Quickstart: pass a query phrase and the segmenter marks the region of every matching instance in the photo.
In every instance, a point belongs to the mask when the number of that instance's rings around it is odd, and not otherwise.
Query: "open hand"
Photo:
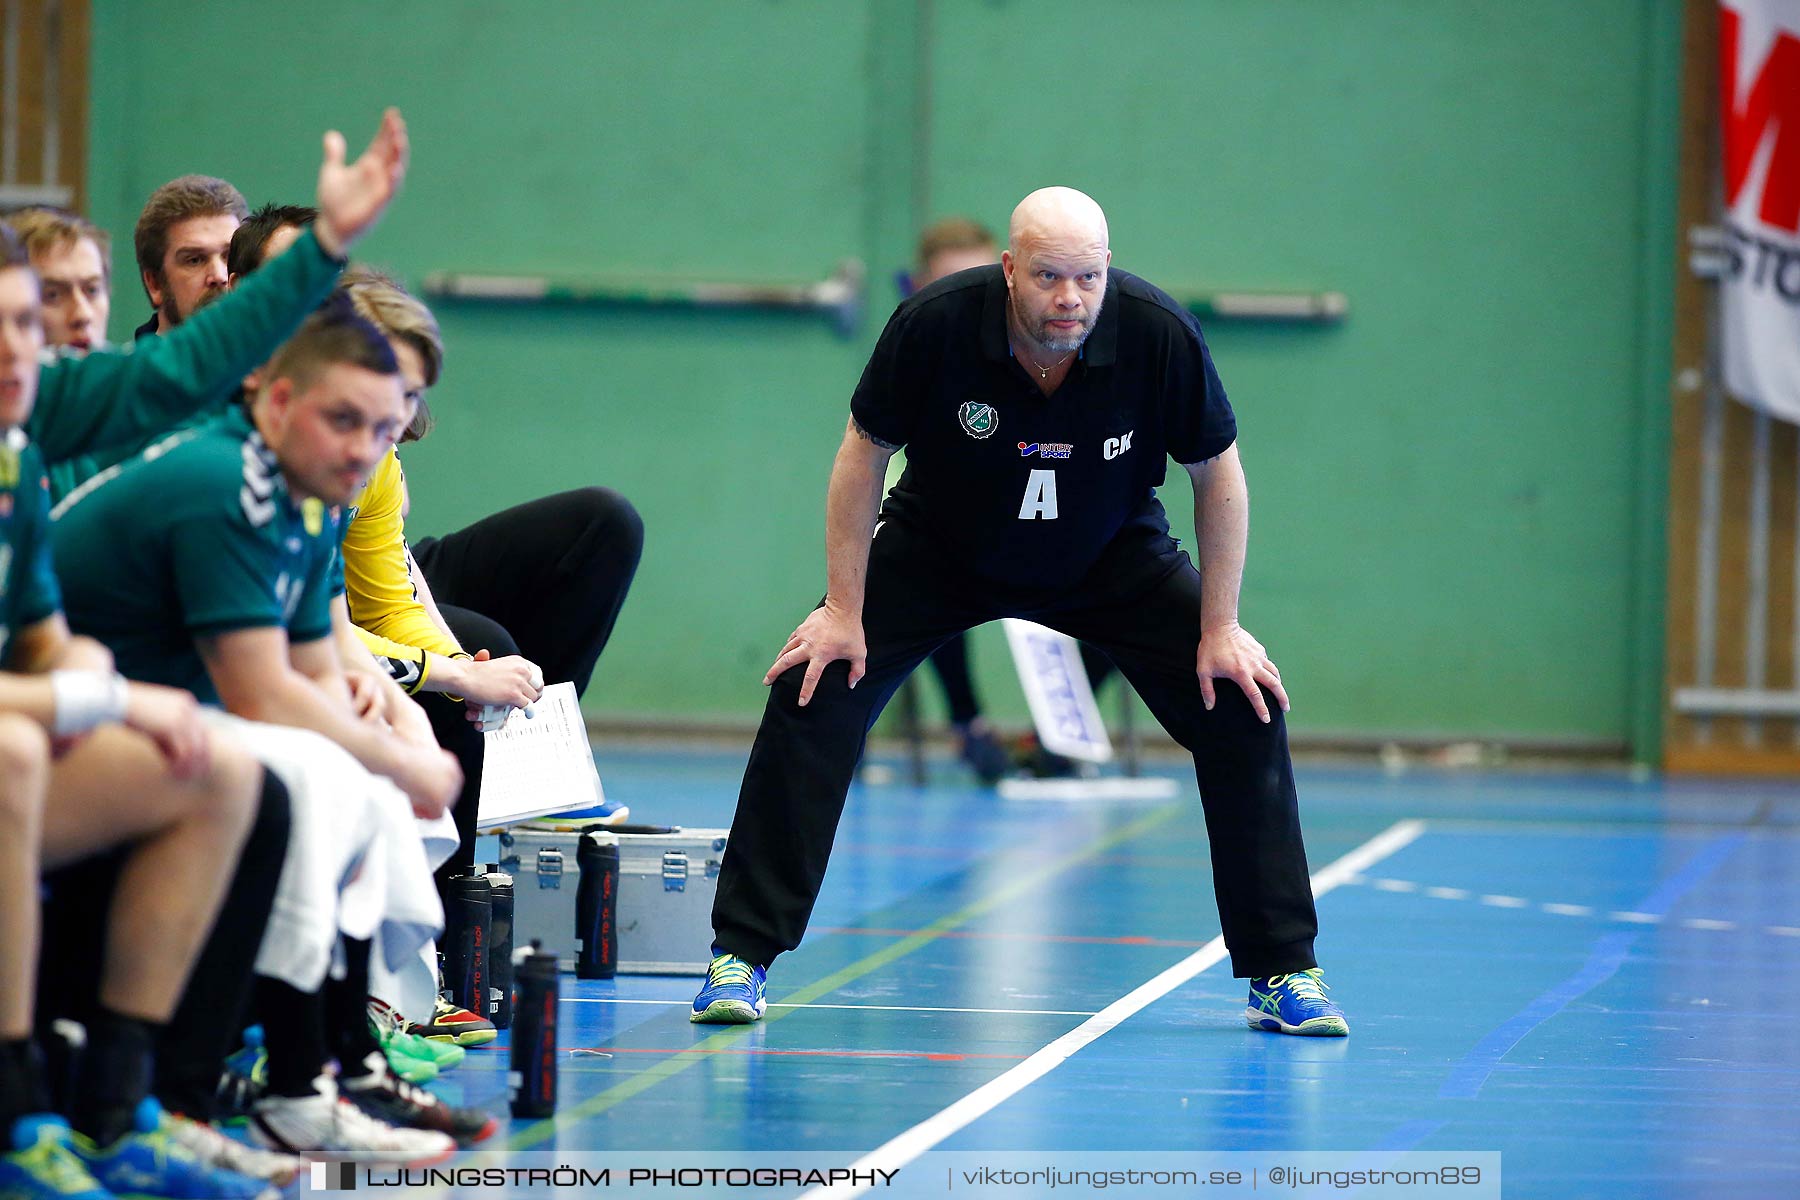
[[[373,227],[401,185],[407,167],[409,148],[406,126],[397,109],[386,109],[377,133],[363,154],[354,163],[346,163],[346,143],[342,134],[334,130],[323,135],[324,159],[320,168],[316,196],[319,214],[314,231],[322,248],[335,257],[344,257],[351,245]]]

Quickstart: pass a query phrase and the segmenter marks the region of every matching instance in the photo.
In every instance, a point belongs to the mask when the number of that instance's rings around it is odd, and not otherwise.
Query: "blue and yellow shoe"
[[[1250,980],[1246,1020],[1251,1029],[1307,1036],[1343,1037],[1349,1032],[1344,1013],[1339,1006],[1325,997],[1321,970],[1316,967],[1306,971]]]
[[[753,965],[734,955],[722,952],[715,945],[706,983],[694,1000],[689,1021],[696,1023],[727,1024],[747,1024],[760,1020],[766,1011],[766,968]]]
[[[258,1024],[244,1030],[244,1047],[226,1057],[215,1094],[216,1109],[223,1124],[242,1124],[255,1103],[263,1097],[267,1089],[267,1055],[262,1027]]]
[[[275,1200],[280,1190],[265,1181],[207,1164],[172,1136],[163,1120],[162,1109],[154,1098],[145,1098],[137,1107],[134,1129],[103,1149],[78,1132],[70,1134],[70,1145],[83,1166],[106,1191],[128,1200],[160,1200],[177,1197],[186,1200]]]
[[[11,1132],[10,1150],[0,1157],[0,1196],[8,1200],[107,1200],[112,1195],[99,1184],[69,1147],[70,1129],[60,1117],[41,1114],[22,1117],[15,1122]]]

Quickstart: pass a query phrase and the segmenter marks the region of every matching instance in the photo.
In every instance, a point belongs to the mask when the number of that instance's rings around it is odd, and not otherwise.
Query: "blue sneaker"
[[[217,1107],[225,1124],[241,1124],[255,1105],[267,1092],[267,1052],[264,1043],[264,1031],[260,1025],[252,1025],[243,1032],[245,1046],[226,1058],[215,1095]]]
[[[1250,1028],[1296,1035],[1338,1037],[1347,1036],[1349,1031],[1346,1019],[1340,1007],[1325,997],[1321,970],[1316,967],[1307,971],[1250,980],[1246,1020]]]
[[[111,1195],[93,1177],[69,1148],[70,1129],[61,1118],[51,1115],[33,1115],[19,1118],[11,1130],[11,1150],[0,1157],[0,1196],[10,1200],[107,1200]]]
[[[148,1200],[177,1197],[186,1200],[275,1200],[280,1190],[267,1182],[206,1164],[170,1134],[157,1100],[147,1097],[140,1103],[135,1115],[135,1130],[119,1138],[103,1150],[77,1131],[70,1135],[73,1152],[100,1185],[117,1197]]]
[[[753,965],[734,955],[722,952],[715,945],[706,983],[694,1000],[690,1021],[696,1023],[727,1024],[747,1024],[760,1020],[766,1011],[766,968]]]

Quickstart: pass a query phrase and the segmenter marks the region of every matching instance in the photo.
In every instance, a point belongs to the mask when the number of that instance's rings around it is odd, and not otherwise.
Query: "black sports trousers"
[[[585,693],[597,660],[611,636],[642,553],[643,524],[631,502],[612,489],[593,487],[559,493],[507,509],[443,537],[422,539],[412,547],[415,559],[458,642],[471,653],[486,648],[494,658],[520,653],[542,668],[546,682],[573,681],[578,695]],[[464,717],[464,705],[430,692],[420,696],[441,746],[455,754],[464,772],[464,786],[453,812],[460,836],[459,848],[435,874],[442,894],[450,877],[470,873],[473,863],[483,756],[483,737]]]
[[[644,525],[632,504],[615,490],[593,487],[563,492],[509,508],[441,538],[423,538],[411,547],[436,601],[485,615],[510,633],[520,653],[542,668],[546,682],[573,681],[579,694],[585,692],[598,658],[611,635],[641,557]],[[484,647],[465,643],[471,653]]]
[[[867,732],[905,677],[942,642],[961,630],[1010,615],[1033,620],[1100,648],[1118,665],[1163,727],[1193,755],[1210,841],[1216,900],[1235,976],[1258,977],[1312,968],[1317,924],[1284,725],[1276,700],[1264,693],[1273,720],[1263,725],[1236,683],[1217,680],[1215,709],[1204,709],[1195,669],[1201,610],[1201,576],[1166,533],[1129,529],[1120,534],[1085,575],[1053,593],[1022,594],[958,568],[931,538],[888,521],[872,541],[863,616],[868,674],[849,690],[847,662],[827,667],[809,706],[796,704],[805,664],[787,671],[773,684],[741,787],[712,915],[717,943],[725,950],[764,966],[800,943],[824,877],[838,823]]]

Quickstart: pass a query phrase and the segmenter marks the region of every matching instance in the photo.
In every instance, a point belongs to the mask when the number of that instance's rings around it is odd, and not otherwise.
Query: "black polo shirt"
[[[1188,465],[1217,456],[1236,440],[1235,419],[1195,318],[1165,293],[1127,272],[1111,270],[1099,319],[1059,389],[1045,397],[1010,351],[1006,322],[1007,291],[1002,269],[996,264],[967,270],[938,281],[899,306],[881,336],[852,400],[852,415],[863,429],[883,441],[906,446],[908,467],[883,504],[883,519],[924,534],[943,546],[962,568],[1007,588],[1034,589],[1067,585],[1082,577],[1117,534],[1131,526],[1167,534],[1167,517],[1153,490],[1164,481],[1167,457]]]

